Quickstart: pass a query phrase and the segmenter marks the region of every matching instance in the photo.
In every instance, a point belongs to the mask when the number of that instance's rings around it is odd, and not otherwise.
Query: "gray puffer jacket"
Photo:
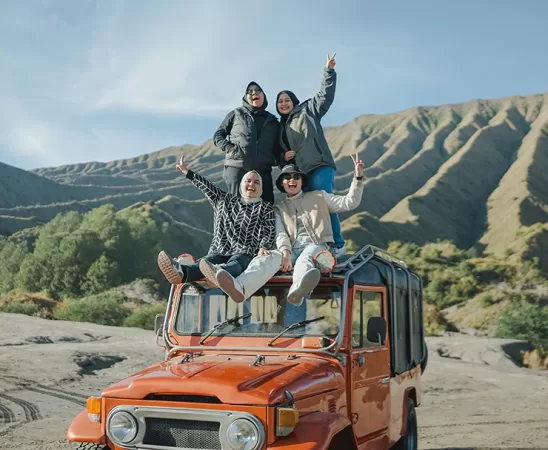
[[[293,161],[303,173],[309,173],[318,167],[327,166],[337,169],[327,142],[320,122],[322,117],[326,114],[334,100],[336,85],[336,73],[334,69],[324,68],[322,83],[318,93],[312,98],[295,107],[288,116],[286,121],[280,124],[280,144],[284,153],[290,150],[296,151],[296,155]],[[281,135],[285,129],[290,148],[285,145]],[[291,163],[282,156],[280,160],[282,166]]]
[[[213,139],[216,146],[225,152],[224,166],[236,167],[247,171],[254,170],[261,172],[270,172],[273,166],[278,165],[281,149],[278,143],[279,123],[277,117],[265,110],[268,104],[265,94],[264,104],[259,111],[253,110],[244,97],[242,101],[244,105],[229,112],[215,133]],[[259,86],[256,82],[251,83]]]

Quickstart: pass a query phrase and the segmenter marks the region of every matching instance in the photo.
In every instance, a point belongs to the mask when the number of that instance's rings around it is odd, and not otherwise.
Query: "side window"
[[[352,325],[352,344],[353,348],[364,348],[376,346],[377,342],[369,342],[366,337],[367,331],[367,323],[370,317],[377,316],[382,316],[382,294],[375,292],[356,291],[354,299]]]

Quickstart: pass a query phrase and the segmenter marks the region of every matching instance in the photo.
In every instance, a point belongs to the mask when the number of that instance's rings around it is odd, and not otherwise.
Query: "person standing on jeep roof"
[[[279,126],[278,119],[266,110],[268,103],[266,96],[259,84],[253,81],[248,84],[241,106],[228,113],[215,133],[213,138],[215,146],[225,152],[223,178],[230,194],[237,196],[240,182],[244,174],[251,170],[258,171],[263,181],[263,199],[273,205],[274,201],[273,183],[271,173],[272,167],[278,165],[280,149],[277,143]]]
[[[287,299],[288,303],[298,306],[303,302],[304,296],[308,295],[318,284],[320,277],[320,272],[315,266],[315,258],[321,252],[326,251],[333,238],[330,214],[338,212],[349,211],[358,207],[361,201],[364,186],[363,179],[363,163],[357,154],[352,159],[354,163],[354,177],[348,193],[344,196],[331,194],[321,190],[303,192],[308,182],[308,177],[294,165],[285,165],[276,181],[276,185],[280,191],[286,193],[286,198],[275,207],[276,213],[276,244],[283,257],[281,269],[284,273],[293,270],[293,281],[289,291]]]
[[[251,295],[279,270],[282,257],[278,252],[270,252],[275,242],[275,218],[273,206],[261,199],[262,187],[261,177],[256,172],[252,171],[245,174],[239,187],[241,195],[234,196],[218,188],[205,178],[190,170],[182,155],[176,166],[194,185],[202,191],[214,209],[214,223],[213,238],[207,255],[200,259],[199,263],[187,264],[172,258],[166,251],[161,251],[158,256],[159,268],[170,283],[177,284],[201,280],[205,277],[211,286],[218,287],[217,273],[221,272],[222,276],[230,275],[238,280],[243,287],[234,300],[242,301],[246,298],[244,294]]]
[[[276,108],[281,118],[280,134],[279,141],[281,148],[281,165],[292,163],[298,166],[307,177],[307,186],[305,190],[323,190],[329,193],[333,193],[336,166],[323,131],[321,120],[328,111],[334,100],[337,75],[334,69],[336,64],[335,54],[331,56],[327,55],[327,61],[323,73],[323,79],[319,92],[312,98],[300,104],[296,95],[291,91],[285,90],[278,93],[276,101]],[[345,242],[341,232],[340,221],[337,214],[331,214],[331,221],[334,239],[332,250],[335,257],[339,257],[346,253]]]

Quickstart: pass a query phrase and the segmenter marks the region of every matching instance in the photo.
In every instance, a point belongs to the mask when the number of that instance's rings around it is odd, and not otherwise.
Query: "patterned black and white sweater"
[[[269,249],[275,248],[275,217],[273,208],[270,203],[263,201],[251,203],[245,203],[242,199],[220,189],[205,178],[189,169],[186,176],[192,183],[202,191],[213,207],[214,213],[214,226],[213,237],[208,254],[231,255],[241,253],[256,256],[260,248]]]

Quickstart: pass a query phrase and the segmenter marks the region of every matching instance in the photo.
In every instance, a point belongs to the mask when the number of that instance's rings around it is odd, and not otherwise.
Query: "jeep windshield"
[[[173,330],[179,337],[187,336],[200,337],[192,340],[192,345],[223,347],[226,340],[221,338],[268,338],[267,343],[282,332],[282,336],[276,339],[271,348],[278,346],[283,340],[307,337],[315,337],[318,343],[313,346],[318,349],[330,345],[336,337],[339,331],[341,310],[341,294],[340,287],[336,285],[319,285],[308,299],[299,306],[290,305],[286,300],[289,288],[288,283],[272,283],[266,285],[243,303],[235,303],[219,289],[210,289],[206,290],[190,285],[184,287],[176,300],[176,312],[173,324]],[[285,330],[289,326],[306,320],[308,323]],[[255,345],[246,340],[241,346]],[[202,338],[209,335],[206,340]]]

